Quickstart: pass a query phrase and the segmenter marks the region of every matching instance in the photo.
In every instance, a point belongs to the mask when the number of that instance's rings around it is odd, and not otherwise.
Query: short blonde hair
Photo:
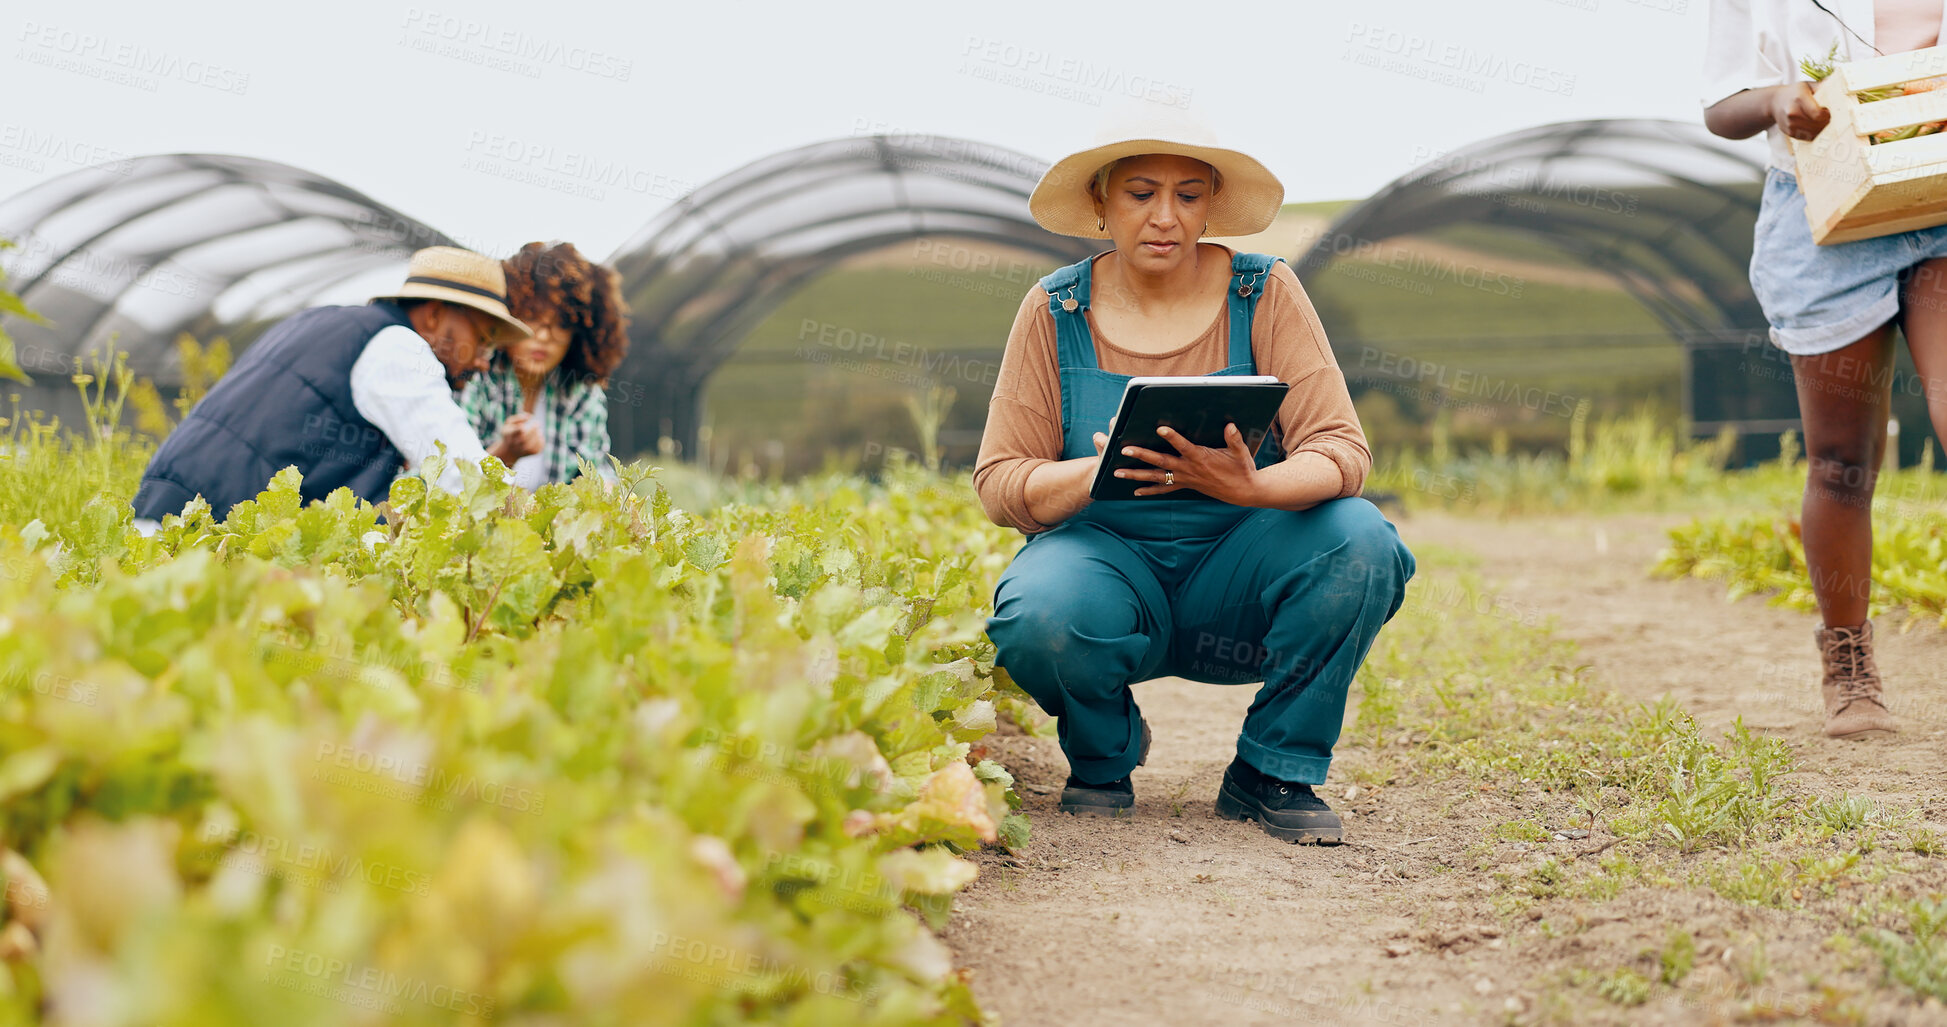
[[[1102,166],[1095,174],[1089,188],[1090,195],[1098,201],[1106,202],[1109,182],[1116,168],[1128,161],[1136,159],[1136,154],[1112,161]],[[1213,166],[1204,161],[1211,168],[1212,180],[1211,196],[1215,196],[1223,187],[1222,173]]]

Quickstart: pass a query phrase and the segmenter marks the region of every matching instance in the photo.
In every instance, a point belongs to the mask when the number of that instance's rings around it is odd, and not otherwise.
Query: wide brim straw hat
[[[498,323],[491,342],[497,345],[532,335],[532,329],[510,313],[504,271],[500,261],[469,250],[440,246],[417,250],[410,259],[405,281],[398,289],[373,298],[383,300],[412,299],[431,299],[466,306],[490,315]]]
[[[1269,228],[1283,202],[1283,184],[1262,163],[1244,153],[1217,145],[1214,134],[1195,119],[1152,104],[1145,104],[1110,117],[1097,128],[1094,146],[1063,157],[1047,170],[1031,194],[1028,205],[1034,220],[1049,231],[1064,235],[1096,239],[1109,238],[1106,230],[1097,227],[1099,223],[1090,187],[1099,169],[1120,158],[1148,154],[1175,154],[1200,160],[1214,167],[1221,178],[1221,187],[1210,199],[1207,233],[1216,236],[1241,236],[1255,234]]]

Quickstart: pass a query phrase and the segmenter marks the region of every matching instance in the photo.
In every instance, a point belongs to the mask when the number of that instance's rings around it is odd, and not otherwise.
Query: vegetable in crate
[[[1947,78],[1933,77],[1882,88],[1862,91],[1854,94],[1860,102],[1865,103],[1934,91],[1947,84]],[[1937,121],[1874,133],[1870,138],[1874,144],[1919,137],[1937,133],[1947,129],[1947,121]],[[1823,59],[1803,58],[1800,62],[1800,70],[1814,82],[1821,82],[1832,74],[1837,63],[1837,44],[1835,43]]]

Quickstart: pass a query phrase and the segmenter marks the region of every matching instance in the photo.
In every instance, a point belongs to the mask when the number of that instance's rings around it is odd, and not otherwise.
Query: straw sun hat
[[[1109,238],[1106,230],[1099,228],[1090,186],[1100,168],[1123,157],[1147,154],[1175,154],[1210,163],[1221,177],[1223,187],[1210,198],[1207,234],[1221,237],[1252,235],[1269,227],[1284,199],[1282,183],[1257,160],[1237,151],[1217,146],[1213,133],[1188,117],[1172,117],[1170,112],[1148,104],[1107,120],[1097,129],[1094,146],[1060,159],[1044,174],[1029,198],[1030,212],[1037,223],[1056,234],[1099,239]]]
[[[500,261],[465,249],[441,246],[420,249],[411,256],[404,284],[396,290],[374,299],[433,299],[469,307],[492,316],[499,323],[492,342],[497,344],[532,335],[531,329],[512,315],[508,307],[505,275]]]

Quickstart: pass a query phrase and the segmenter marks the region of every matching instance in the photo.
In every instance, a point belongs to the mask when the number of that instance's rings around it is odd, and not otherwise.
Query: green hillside
[[[1506,427],[1520,444],[1543,445],[1566,437],[1567,419],[1506,402],[1506,396],[1538,389],[1593,401],[1599,411],[1625,410],[1648,398],[1675,407],[1682,355],[1643,308],[1620,289],[1540,282],[1523,274],[1515,253],[1482,254],[1463,267],[1446,250],[1437,260],[1339,261],[1315,278],[1308,289],[1356,393],[1385,393],[1360,400],[1375,424],[1402,441],[1417,441],[1442,405],[1460,409],[1455,429],[1463,438]],[[991,273],[967,273],[934,266],[844,268],[813,281],[765,318],[711,382],[705,399],[714,463],[792,473],[819,466],[835,453],[872,463],[887,449],[918,444],[904,401],[935,386],[951,386],[958,395],[944,424],[949,459],[971,460],[1006,335],[1023,296],[1049,267],[1002,263]],[[1444,396],[1441,384],[1457,381],[1482,393]],[[1445,371],[1445,377],[1419,378],[1429,361]]]

